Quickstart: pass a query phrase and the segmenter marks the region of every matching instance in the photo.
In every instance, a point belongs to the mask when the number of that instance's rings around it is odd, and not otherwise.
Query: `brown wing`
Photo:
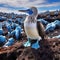
[[[40,35],[43,39],[45,35],[46,36],[44,29],[45,29],[43,25],[40,21],[37,21],[37,27],[39,35]]]

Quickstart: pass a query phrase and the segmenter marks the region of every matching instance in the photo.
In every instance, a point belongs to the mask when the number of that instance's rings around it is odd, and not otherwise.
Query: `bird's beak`
[[[17,10],[20,12],[27,12],[27,10]]]
[[[29,15],[33,14],[33,11],[30,9],[26,9],[28,10],[18,10],[21,12],[25,12],[29,14]]]

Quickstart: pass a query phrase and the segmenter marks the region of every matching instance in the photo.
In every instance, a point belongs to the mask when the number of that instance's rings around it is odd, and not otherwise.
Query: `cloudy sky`
[[[60,9],[60,0],[0,0],[0,13],[1,11],[4,12],[12,12],[19,13],[18,10],[23,9],[24,9],[28,8],[32,6],[36,6],[37,7],[39,12],[41,12],[45,11],[50,10],[50,11]]]

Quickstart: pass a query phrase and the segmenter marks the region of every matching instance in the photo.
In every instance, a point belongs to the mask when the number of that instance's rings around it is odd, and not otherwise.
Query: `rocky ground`
[[[60,29],[56,29],[54,32],[50,32],[50,33],[46,35],[51,37],[50,39],[41,40],[39,43],[40,43],[40,48],[36,50],[31,48],[32,47],[26,47],[28,48],[23,47],[23,43],[28,39],[25,38],[27,37],[23,35],[23,39],[17,42],[13,45],[12,46],[3,48],[2,46],[0,49],[0,59],[3,60],[60,60],[60,39],[55,38],[51,38],[54,36],[56,36],[60,34]],[[49,21],[51,21],[50,19]]]
[[[17,42],[12,46],[5,48],[0,48],[0,59],[5,60],[60,60],[60,39],[55,38],[51,38],[49,39],[41,40],[40,43],[40,48],[36,50],[31,48],[31,47],[26,48],[21,45],[27,40],[24,40],[24,39],[19,42]],[[53,32],[53,35],[52,33],[47,35],[49,36],[54,35],[59,33],[60,35],[60,30],[57,30],[58,33],[54,33],[57,31]]]

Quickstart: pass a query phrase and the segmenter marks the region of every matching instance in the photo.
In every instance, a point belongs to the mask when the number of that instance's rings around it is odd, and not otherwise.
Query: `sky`
[[[13,12],[19,14],[21,13],[17,11],[22,9],[23,10],[28,8],[32,6],[36,6],[39,12],[40,13],[46,11],[50,10],[49,11],[59,10],[60,8],[60,0],[0,0],[0,12],[6,12],[10,13]]]

